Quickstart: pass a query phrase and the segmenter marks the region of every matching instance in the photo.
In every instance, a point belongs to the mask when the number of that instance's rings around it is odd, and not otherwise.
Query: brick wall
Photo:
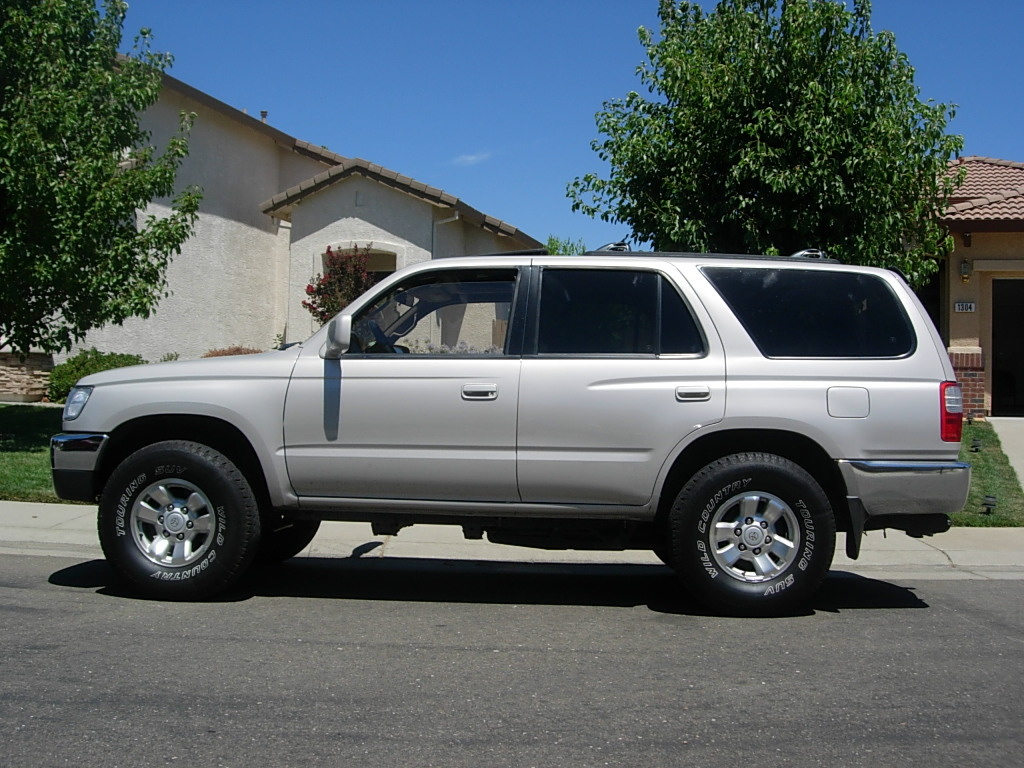
[[[950,352],[950,359],[963,392],[965,416],[983,417],[989,414],[985,406],[985,377],[983,352]]]
[[[16,354],[8,352],[0,352],[0,401],[13,402],[36,402],[42,400],[46,395],[49,379],[49,373],[53,368],[52,356],[48,354],[32,353],[22,362]]]

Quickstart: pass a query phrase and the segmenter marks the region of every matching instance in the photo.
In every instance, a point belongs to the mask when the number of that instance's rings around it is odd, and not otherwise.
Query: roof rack
[[[532,249],[525,249],[477,254],[466,254],[475,257],[493,257],[516,256],[539,256],[550,255],[546,248],[536,248]]]
[[[840,263],[819,249],[805,249],[789,255],[684,252],[666,251],[632,251],[627,244],[623,243],[611,243],[596,250],[586,251],[582,256],[614,256],[621,255],[631,257],[683,257],[701,259],[732,259],[788,261],[795,259],[835,264]],[[557,256],[566,254],[550,254],[546,248],[537,248],[478,254],[471,254],[475,257],[544,256],[548,255]]]
[[[626,241],[622,240],[616,242],[608,243],[594,250],[585,252],[588,253],[605,253],[612,252],[616,253],[623,252],[632,252],[630,247]]]

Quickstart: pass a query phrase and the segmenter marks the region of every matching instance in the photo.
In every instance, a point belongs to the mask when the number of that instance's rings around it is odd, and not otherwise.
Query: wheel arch
[[[112,432],[96,476],[97,493],[100,493],[116,467],[134,452],[148,445],[169,440],[185,440],[203,444],[219,452],[231,461],[244,474],[264,513],[272,508],[266,475],[255,449],[244,433],[231,423],[215,417],[184,414],[142,416],[124,423]]]
[[[816,442],[802,434],[783,430],[759,429],[741,429],[713,432],[699,438],[688,445],[674,461],[663,483],[657,513],[658,519],[664,522],[677,494],[687,480],[709,463],[731,454],[751,452],[771,453],[790,460],[811,474],[827,495],[835,516],[837,530],[849,531],[850,521],[845,484],[834,459]]]

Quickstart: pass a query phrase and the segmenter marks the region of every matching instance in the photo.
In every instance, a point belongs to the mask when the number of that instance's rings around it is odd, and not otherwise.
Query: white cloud
[[[487,160],[493,155],[489,152],[480,152],[478,153],[460,155],[453,160],[454,165],[466,166],[470,166],[478,164]]]

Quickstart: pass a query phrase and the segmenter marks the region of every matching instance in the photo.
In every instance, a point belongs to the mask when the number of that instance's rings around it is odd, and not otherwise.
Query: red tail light
[[[957,382],[942,382],[940,389],[941,440],[948,442],[959,442],[962,436],[963,398],[960,386]]]

